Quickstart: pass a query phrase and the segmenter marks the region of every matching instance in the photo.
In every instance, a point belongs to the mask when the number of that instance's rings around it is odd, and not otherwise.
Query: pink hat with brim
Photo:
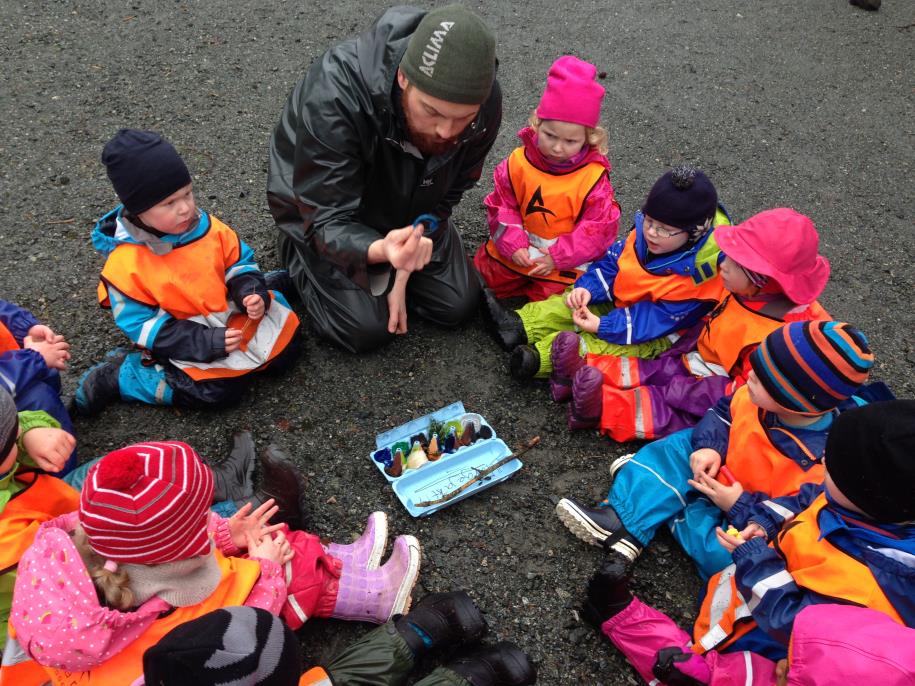
[[[812,221],[807,217],[790,208],[776,208],[759,213],[736,226],[720,226],[715,229],[715,238],[723,253],[748,270],[765,275],[776,281],[790,300],[799,304],[810,304],[820,295],[829,278],[830,266],[826,258],[818,254],[818,233]]]

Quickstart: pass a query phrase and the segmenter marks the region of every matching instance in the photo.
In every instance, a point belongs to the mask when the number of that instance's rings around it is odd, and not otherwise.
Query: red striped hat
[[[179,442],[152,442],[128,446],[108,454],[90,469],[81,493],[79,519],[92,550],[103,557],[120,563],[157,564],[187,559],[207,553],[210,546],[207,525],[214,484],[212,472],[189,445]]]

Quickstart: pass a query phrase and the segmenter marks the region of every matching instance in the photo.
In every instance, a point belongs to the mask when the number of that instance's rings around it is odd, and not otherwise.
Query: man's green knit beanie
[[[412,84],[426,94],[455,104],[482,104],[489,96],[495,74],[495,40],[492,33],[479,17],[461,5],[453,4],[430,11],[422,19],[413,34],[400,64],[400,68]]]

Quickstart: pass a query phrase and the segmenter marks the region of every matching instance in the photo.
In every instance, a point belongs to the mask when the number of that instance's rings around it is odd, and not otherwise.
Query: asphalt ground
[[[552,3],[472,3],[496,32],[505,103],[503,128],[480,181],[454,213],[469,253],[486,235],[482,198],[491,188],[491,168],[516,145],[515,134],[539,99],[548,66],[561,53],[574,53],[606,72],[603,122],[609,130],[612,178],[627,226],[651,184],[670,164],[690,160],[708,172],[733,218],[740,220],[769,207],[790,206],[813,217],[834,272],[821,301],[837,317],[866,331],[878,360],[872,377],[887,381],[899,396],[913,397],[913,294],[915,246],[913,175],[915,3],[888,0],[878,13],[865,13],[840,0],[818,0],[723,3],[716,0]],[[180,439],[214,460],[225,454],[231,431],[250,427],[262,446],[273,441],[291,453],[308,481],[305,499],[313,531],[347,541],[358,534],[369,511],[382,508],[390,515],[392,533],[415,533],[424,545],[424,563],[415,598],[429,591],[466,588],[486,613],[494,635],[519,642],[540,664],[540,684],[635,684],[636,678],[613,648],[578,620],[574,610],[602,554],[570,537],[551,509],[566,494],[589,500],[604,496],[609,460],[638,446],[613,444],[593,432],[568,433],[563,410],[549,401],[544,384],[519,385],[508,376],[507,358],[488,338],[479,319],[455,333],[412,319],[407,335],[374,354],[352,357],[311,338],[299,366],[286,377],[259,382],[234,410],[212,413],[123,405],[77,423],[82,457],[90,457],[141,439]],[[2,253],[2,297],[29,308],[72,342],[74,356],[64,389],[71,394],[81,373],[124,339],[94,298],[101,261],[88,238],[94,220],[117,203],[98,158],[105,141],[121,126],[158,129],[186,155],[200,205],[233,226],[254,249],[264,270],[277,267],[274,231],[264,195],[268,138],[291,86],[324,48],[365,28],[386,6],[378,2],[91,2],[3,3],[0,9],[3,135],[0,139],[0,249]],[[525,467],[509,481],[424,520],[411,519],[368,459],[375,434],[456,400],[486,417],[510,446],[541,435],[542,446],[525,457]],[[688,626],[698,583],[690,566],[668,535],[661,535],[636,566],[634,590]],[[315,620],[301,633],[308,661],[326,660],[368,627]]]

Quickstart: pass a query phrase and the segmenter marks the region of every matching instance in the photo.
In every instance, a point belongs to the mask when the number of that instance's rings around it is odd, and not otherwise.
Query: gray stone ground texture
[[[867,331],[878,360],[873,377],[888,381],[900,396],[913,396],[913,294],[915,247],[913,180],[913,72],[915,4],[888,0],[879,13],[865,13],[839,0],[775,0],[764,3],[660,0],[559,3],[471,3],[496,31],[505,104],[503,127],[480,183],[466,195],[455,216],[469,252],[486,235],[482,199],[491,187],[491,168],[515,146],[515,134],[537,102],[549,63],[562,53],[574,53],[606,71],[604,120],[610,132],[612,176],[627,226],[654,179],[670,164],[695,161],[711,176],[731,214],[739,220],[772,206],[791,206],[815,219],[834,272],[822,300],[831,313]],[[550,402],[544,384],[519,385],[509,377],[506,357],[488,338],[479,319],[455,333],[411,319],[409,335],[373,354],[353,358],[310,338],[299,366],[283,379],[262,381],[231,412],[211,413],[121,405],[77,424],[82,456],[89,457],[141,439],[181,439],[218,461],[233,429],[253,428],[261,446],[274,441],[292,454],[308,481],[305,499],[314,531],[348,541],[358,534],[368,512],[381,508],[391,516],[392,533],[414,533],[424,545],[424,565],[415,594],[464,587],[485,610],[495,635],[518,642],[540,663],[540,684],[635,684],[636,678],[613,648],[578,620],[574,609],[602,553],[570,537],[551,511],[558,498],[571,494],[590,501],[604,495],[609,460],[638,446],[613,444],[593,432],[568,433],[563,409]],[[275,235],[264,197],[267,141],[290,87],[324,48],[365,28],[386,7],[382,2],[94,1],[3,3],[0,12],[3,135],[0,139],[0,242],[3,297],[27,307],[72,341],[74,358],[64,389],[72,394],[78,375],[124,339],[94,300],[101,260],[88,241],[94,220],[117,203],[98,158],[103,144],[121,126],[158,129],[184,153],[194,176],[199,203],[229,223],[253,246],[263,269],[276,268]],[[526,457],[524,469],[506,483],[423,521],[410,518],[367,458],[376,433],[459,399],[485,416],[512,446],[540,434],[543,446]],[[698,584],[687,560],[664,534],[639,561],[634,588],[639,595],[688,625]],[[301,633],[309,661],[326,660],[366,627],[316,620]]]

